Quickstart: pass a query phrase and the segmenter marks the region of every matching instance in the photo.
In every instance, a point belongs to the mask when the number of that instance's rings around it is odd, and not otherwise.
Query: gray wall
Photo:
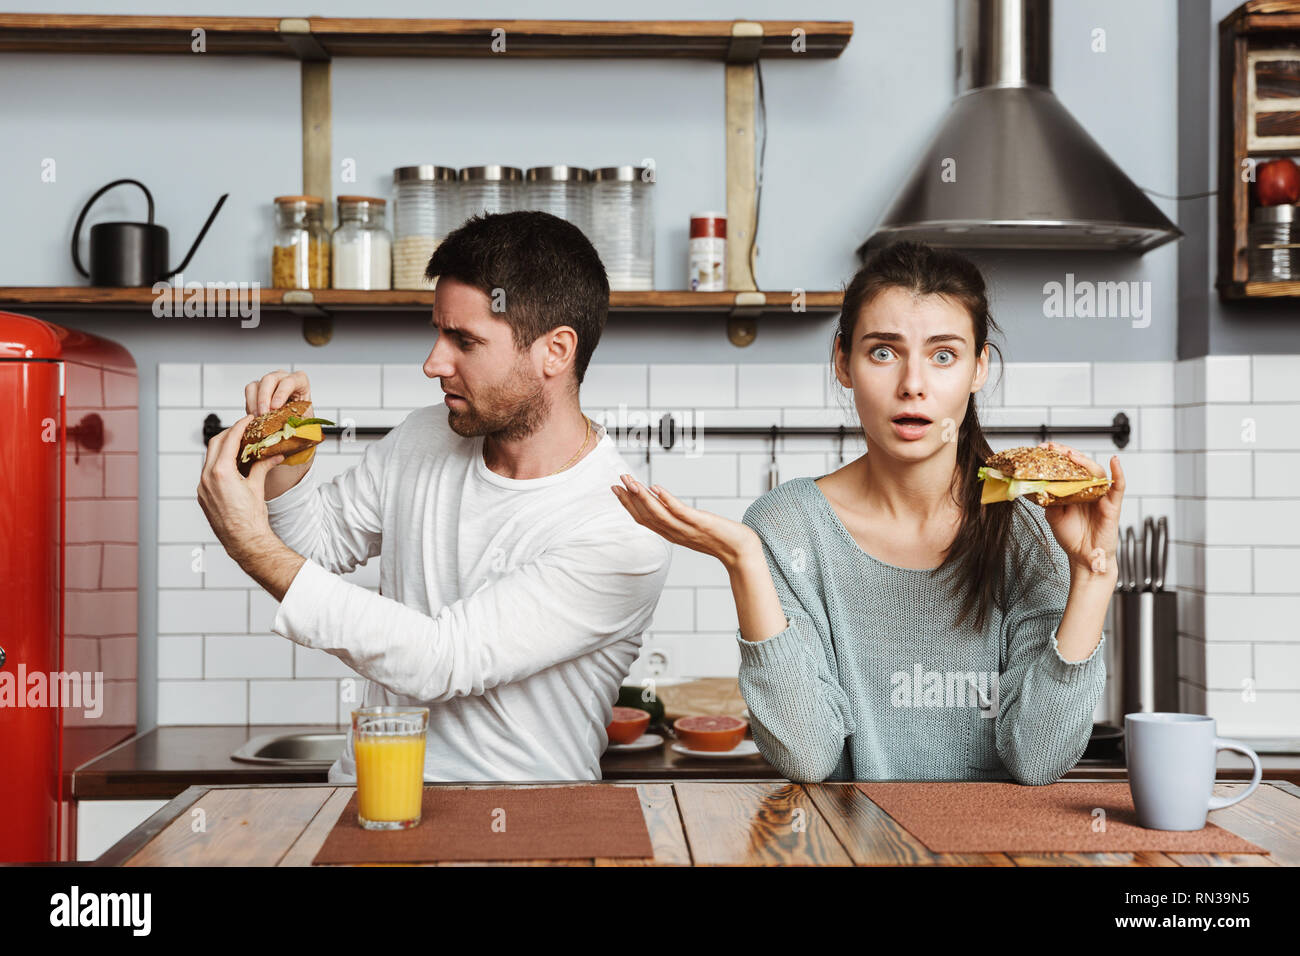
[[[1300,308],[1288,301],[1221,301],[1216,290],[1217,194],[1179,202],[1180,223],[1189,236],[1182,241],[1179,286],[1180,309],[1179,358],[1209,355],[1286,354],[1300,352]],[[1219,23],[1241,4],[1238,0],[1186,0],[1178,6],[1179,75],[1179,195],[1206,193],[1218,189]]]
[[[12,229],[0,237],[0,284],[75,284],[68,245],[77,211],[94,190],[111,179],[132,175],[151,186],[178,261],[221,191],[232,194],[184,277],[190,280],[266,281],[272,196],[301,190],[297,63],[263,58],[194,55],[173,57],[7,55],[0,60],[5,142],[0,167]],[[463,166],[481,162],[607,164],[657,159],[657,287],[683,287],[685,226],[689,212],[725,206],[722,73],[717,64],[698,62],[344,60],[334,63],[334,160],[356,159],[358,183],[335,183],[335,191],[387,193],[392,166],[424,161]],[[764,66],[769,128],[757,275],[765,288],[838,289],[857,266],[854,255],[945,111],[952,95],[953,7],[950,1],[790,4],[785,0],[667,0],[649,11],[662,18],[808,17],[855,20],[855,35],[841,59],[808,63],[772,60]],[[1134,260],[1090,255],[984,256],[1010,360],[1170,358],[1175,350],[1176,245]],[[1176,177],[1176,12],[1173,0],[1135,4],[1108,0],[1056,6],[1053,31],[1055,89],[1064,103],[1140,186],[1172,195]],[[615,320],[597,354],[597,361],[812,361],[826,356],[832,321],[784,318],[763,323],[757,343],[740,353],[727,344],[719,320],[646,321]],[[1071,272],[1079,279],[1151,281],[1156,309],[1150,328],[1133,329],[1126,320],[1045,320],[1042,285]],[[582,18],[646,16],[646,9],[572,0],[496,3],[494,16]],[[363,11],[376,16],[454,16],[466,13],[462,3],[382,0]],[[142,198],[124,186],[102,198],[91,221],[142,217]],[[392,361],[426,345],[417,334],[406,348],[398,325],[390,338],[362,347],[355,361]],[[101,13],[212,13],[211,2],[129,3],[102,4]],[[129,331],[103,316],[67,317],[67,323],[111,331],[146,360],[153,345],[125,338]],[[216,346],[238,352],[279,332],[293,348],[293,326],[268,326]],[[306,12],[234,0],[219,11],[226,15]],[[311,9],[318,15],[354,15],[356,4],[325,0]],[[57,182],[40,182],[41,160],[57,161]],[[1091,52],[1091,30],[1107,30],[1107,52]],[[53,12],[81,12],[84,3],[44,3]],[[1155,200],[1172,217],[1175,203]]]
[[[0,233],[0,285],[78,284],[67,250],[77,212],[98,186],[120,177],[139,178],[151,187],[177,263],[221,192],[232,195],[184,276],[188,281],[267,281],[272,196],[301,191],[298,65],[289,59],[30,55],[1,56],[0,169],[9,228]],[[692,210],[725,207],[722,69],[702,62],[338,60],[333,67],[334,161],[356,159],[358,183],[335,183],[335,192],[387,191],[392,167],[417,162],[601,165],[656,159],[657,288],[684,286],[685,225]],[[661,0],[653,9],[570,0],[497,2],[491,12],[504,18],[812,18],[855,20],[855,35],[841,59],[808,63],[773,61],[764,65],[768,135],[757,275],[762,288],[838,289],[857,267],[853,251],[866,236],[942,117],[953,95],[954,8],[949,1],[791,4],[788,0]],[[1168,360],[1175,356],[1178,246],[1170,245],[1139,259],[1077,255],[982,254],[1008,361]],[[1177,14],[1173,0],[1058,4],[1053,29],[1055,90],[1067,107],[1141,187],[1173,195],[1177,182]],[[50,320],[117,339],[133,352],[140,370],[140,461],[152,462],[157,454],[156,371],[158,362],[258,362],[422,362],[432,342],[424,319],[341,318],[328,347],[308,346],[293,319],[266,315],[258,329],[240,329],[237,320],[157,319],[144,313],[48,314]],[[765,318],[755,343],[742,351],[726,343],[723,319],[704,315],[672,318],[612,317],[594,362],[822,362],[828,355],[833,319]],[[1151,281],[1155,312],[1149,328],[1132,329],[1128,320],[1044,319],[1042,286],[1067,275],[1099,281]],[[141,467],[141,634],[156,630],[157,474]],[[145,14],[306,15],[309,11],[242,0],[142,3],[97,4],[97,13]],[[345,0],[316,0],[309,12],[324,16],[456,17],[467,13],[464,3],[379,0],[361,10]],[[91,221],[143,217],[142,199],[124,188],[105,196]],[[141,728],[151,727],[156,703],[155,659],[141,641]],[[48,0],[47,12],[85,13],[85,0]],[[58,163],[55,183],[41,183],[41,162],[49,156]],[[1107,30],[1107,53],[1090,51],[1095,27]],[[1172,217],[1175,203],[1154,199]]]

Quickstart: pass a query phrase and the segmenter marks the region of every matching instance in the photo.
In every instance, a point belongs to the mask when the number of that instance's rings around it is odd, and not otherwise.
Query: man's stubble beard
[[[463,437],[490,435],[497,441],[516,441],[533,433],[546,419],[550,410],[550,403],[540,382],[532,382],[518,392],[508,392],[508,387],[491,391],[476,405],[464,410],[448,408],[448,421],[452,430]]]

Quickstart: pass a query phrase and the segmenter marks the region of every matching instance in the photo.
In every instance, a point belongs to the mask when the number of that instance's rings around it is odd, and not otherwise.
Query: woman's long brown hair
[[[982,507],[978,469],[993,453],[982,430],[973,393],[957,435],[956,471],[952,491],[962,514],[959,529],[939,569],[952,568],[954,595],[960,600],[957,627],[974,611],[974,628],[982,631],[994,605],[1005,611],[1007,605],[1006,558],[1010,550],[1011,566],[1031,572],[1036,562],[1025,563],[1011,530],[1014,517],[1025,505],[1017,500],[999,507]],[[863,308],[887,288],[899,288],[918,296],[940,295],[964,307],[972,319],[977,360],[986,343],[1003,359],[996,343],[989,342],[990,332],[1001,332],[990,313],[984,278],[975,264],[957,252],[933,248],[923,243],[906,241],[892,244],[877,251],[854,276],[846,289],[835,342],[847,359],[852,353],[854,325]]]

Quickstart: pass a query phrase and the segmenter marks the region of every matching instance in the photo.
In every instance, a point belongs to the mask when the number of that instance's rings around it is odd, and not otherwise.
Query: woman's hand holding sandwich
[[[1117,554],[1119,543],[1119,514],[1125,487],[1124,473],[1117,455],[1110,458],[1111,484],[1106,493],[1093,501],[1054,505],[1044,509],[1046,519],[1057,541],[1069,559],[1071,575],[1087,577],[1101,576],[1113,582],[1118,575]],[[1057,442],[1046,442],[1039,445],[1067,456],[1074,462],[1085,467],[1094,477],[1105,478],[1106,474],[1099,464],[1075,449]]]

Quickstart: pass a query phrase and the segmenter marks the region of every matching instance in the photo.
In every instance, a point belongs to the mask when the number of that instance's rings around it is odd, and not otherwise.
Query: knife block
[[[1116,640],[1116,658],[1119,663],[1121,696],[1120,725],[1124,714],[1142,712],[1178,712],[1180,708],[1178,685],[1179,672],[1176,609],[1176,591],[1134,592],[1116,592],[1113,598],[1113,636]]]

